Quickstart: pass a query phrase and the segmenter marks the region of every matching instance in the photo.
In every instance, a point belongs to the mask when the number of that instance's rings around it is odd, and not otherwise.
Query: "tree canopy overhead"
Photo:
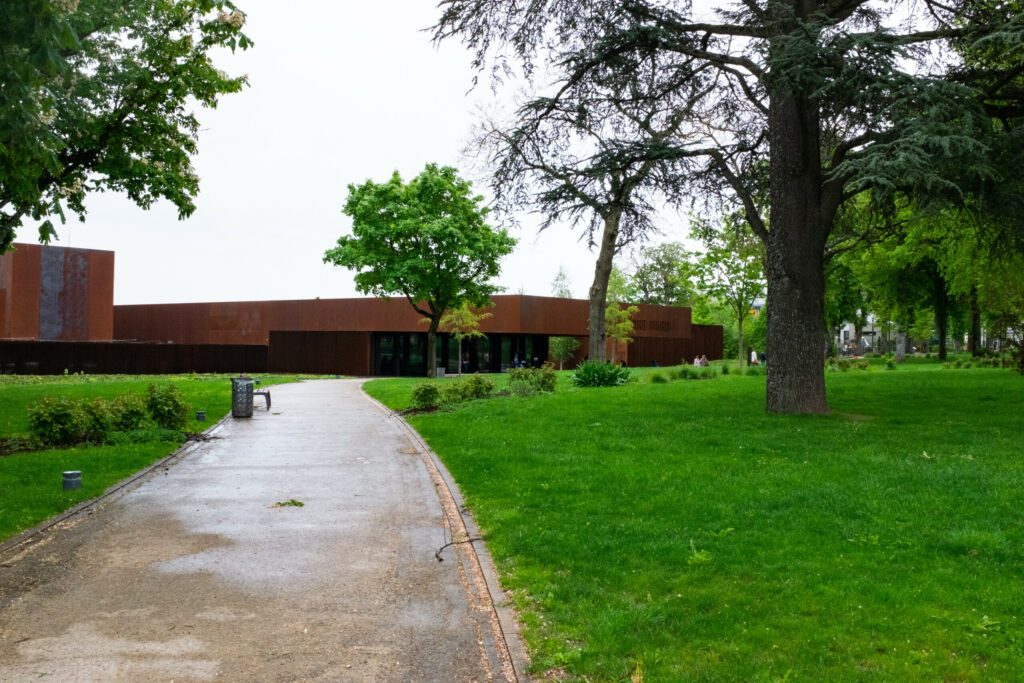
[[[358,291],[380,297],[403,295],[413,308],[428,320],[428,376],[434,376],[436,369],[436,333],[445,312],[467,304],[479,307],[488,306],[490,297],[501,289],[490,282],[500,273],[500,259],[512,251],[516,241],[503,229],[495,229],[486,224],[487,208],[480,205],[483,197],[472,194],[471,184],[460,178],[454,168],[429,164],[417,177],[406,183],[396,171],[385,184],[368,180],[361,185],[349,185],[344,213],[352,218],[352,234],[339,238],[337,246],[325,252],[324,261],[355,270],[355,281]]]
[[[68,208],[83,216],[85,196],[92,191],[119,190],[144,209],[162,197],[175,204],[182,219],[192,213],[200,184],[189,157],[197,152],[198,121],[193,111],[195,105],[214,107],[221,95],[241,90],[246,77],[232,77],[216,68],[209,54],[218,48],[245,49],[252,43],[241,30],[246,17],[227,0],[5,0],[0,28],[0,252],[7,250],[25,219],[40,220],[39,240],[47,242],[56,234],[49,216],[64,218]]]
[[[528,74],[542,60],[555,66],[555,99],[565,108],[591,101],[597,91],[621,102],[635,97],[638,76],[653,59],[659,66],[658,86],[642,96],[688,112],[679,134],[666,141],[679,154],[701,162],[688,168],[687,186],[709,201],[736,205],[765,246],[769,301],[767,409],[776,412],[827,412],[823,362],[825,332],[823,319],[825,252],[839,208],[857,194],[868,189],[879,202],[900,192],[959,202],[968,189],[999,180],[991,120],[995,110],[1010,111],[1021,72],[1024,19],[1019,0],[923,0],[900,2],[873,0],[738,0],[706,17],[698,15],[691,0],[443,0],[436,38],[459,38],[476,50],[476,66],[500,69],[522,65]]]

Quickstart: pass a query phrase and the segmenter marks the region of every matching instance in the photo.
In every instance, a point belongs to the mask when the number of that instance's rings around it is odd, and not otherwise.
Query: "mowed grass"
[[[935,366],[827,374],[832,416],[769,416],[763,410],[764,378],[729,375],[709,381],[634,384],[612,389],[562,390],[546,397],[490,399],[408,418],[450,468],[464,493],[520,611],[536,674],[562,674],[572,680],[717,681],[1013,681],[1024,678],[1024,459],[1021,448],[1024,378],[1004,370],[941,370]],[[370,382],[368,393],[399,406],[413,381]]]
[[[181,437],[154,429],[150,435],[139,435],[136,443],[42,450],[0,455],[0,541],[100,494],[109,487],[174,451],[182,442]],[[27,407],[45,397],[61,395],[78,398],[110,398],[125,394],[144,395],[149,384],[173,383],[180,388],[186,400],[193,408],[191,421],[185,431],[198,432],[210,427],[230,410],[231,396],[228,377],[214,375],[143,377],[85,375],[81,376],[36,377],[0,376],[0,439],[28,437]],[[63,491],[61,474],[67,470],[82,470],[83,488],[73,491]],[[264,386],[295,380],[292,376],[260,376]],[[199,422],[194,419],[194,410],[206,410],[207,422]]]

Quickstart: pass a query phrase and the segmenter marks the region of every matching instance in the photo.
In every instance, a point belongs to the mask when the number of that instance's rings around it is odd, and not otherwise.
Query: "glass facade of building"
[[[492,334],[480,337],[463,338],[461,345],[461,356],[458,339],[446,334],[439,334],[437,338],[437,365],[450,374],[462,373],[484,372],[502,372],[512,367],[539,365],[548,358],[548,337],[544,335],[504,334]],[[374,374],[381,376],[422,376],[426,374],[427,333],[402,333],[373,333],[371,344]]]

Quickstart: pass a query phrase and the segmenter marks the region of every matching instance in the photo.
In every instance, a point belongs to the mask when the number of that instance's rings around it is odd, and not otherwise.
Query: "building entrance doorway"
[[[372,349],[373,365],[376,375],[385,376],[424,376],[426,372],[425,360],[426,350],[426,333],[373,333],[372,338]]]

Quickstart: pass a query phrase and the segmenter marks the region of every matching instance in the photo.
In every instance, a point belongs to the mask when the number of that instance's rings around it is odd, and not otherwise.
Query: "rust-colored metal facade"
[[[114,332],[117,339],[144,341],[171,341],[180,343],[269,344],[271,331],[425,332],[421,318],[404,299],[346,299],[134,305],[114,306]],[[484,334],[538,334],[550,336],[586,336],[588,302],[583,300],[514,295],[493,296],[492,317],[482,322],[480,329]],[[641,305],[634,319],[636,338],[689,338],[691,334],[690,308]]]
[[[693,339],[693,351],[696,356],[706,355],[709,360],[719,360],[723,358],[724,336],[723,326],[718,325],[692,325]]]
[[[269,345],[270,370],[286,372],[319,372],[366,375],[397,371],[397,358],[381,351],[382,336],[421,335],[425,330],[421,318],[403,298],[377,299],[360,298],[116,306],[114,313],[114,330],[116,339],[190,344],[234,344]],[[573,336],[582,343],[574,363],[589,355],[587,340],[588,302],[584,300],[516,295],[495,296],[492,317],[482,322],[480,329],[488,338],[487,362],[481,360],[477,345],[471,346],[474,367],[486,372],[506,368],[513,355],[529,363],[538,349],[546,359],[548,336]],[[692,325],[690,308],[641,305],[634,319],[634,344],[617,346],[614,356],[630,365],[673,365],[703,353],[712,359],[721,357],[721,330],[715,348],[713,332],[701,331],[697,341],[694,332],[704,328]],[[449,368],[458,364],[454,354],[454,343],[441,342]],[[439,349],[439,364],[446,365]]]
[[[371,338],[369,334],[358,332],[304,332],[272,331],[270,335],[269,354],[269,366],[274,372],[291,373],[367,375],[371,366]]]
[[[424,373],[426,336],[421,318],[404,299],[334,299],[113,306],[114,252],[19,244],[13,252],[0,256],[0,341],[0,367],[6,372],[93,372],[276,371],[366,375]],[[587,356],[588,301],[548,297],[510,295],[494,297],[492,316],[480,325],[485,337],[459,345],[446,335],[439,338],[438,363],[449,370],[499,372],[519,363],[534,364],[547,358],[551,336],[571,336],[582,342],[575,363]],[[721,358],[721,328],[692,325],[689,308],[640,305],[634,319],[634,344],[608,345],[607,354],[630,365],[673,365],[703,353],[710,358]]]
[[[16,244],[14,250],[0,256],[0,339],[16,339],[50,341],[110,341],[113,337],[113,298],[114,252],[106,251],[23,244]]]

